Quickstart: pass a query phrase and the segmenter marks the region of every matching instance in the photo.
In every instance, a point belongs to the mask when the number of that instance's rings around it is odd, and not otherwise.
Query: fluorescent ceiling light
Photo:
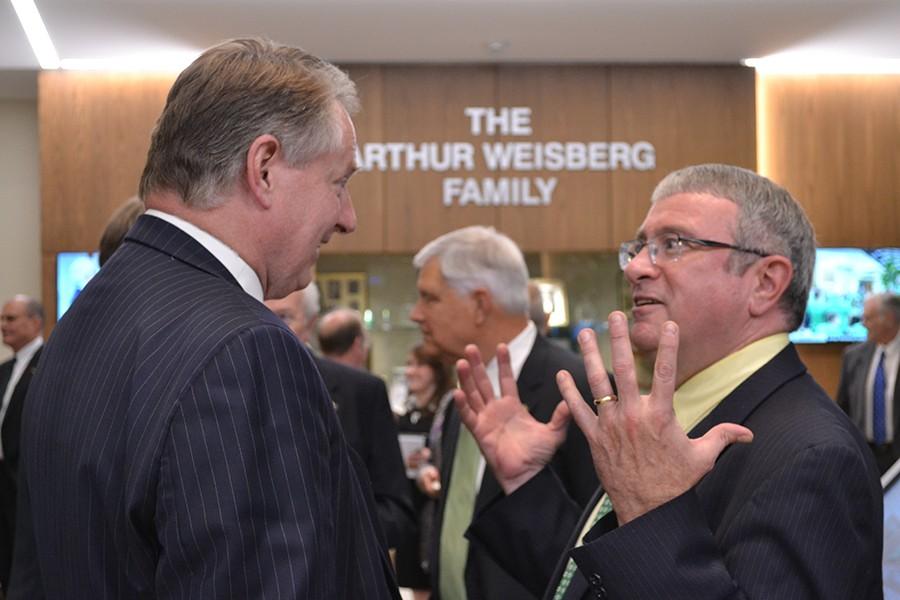
[[[33,0],[11,0],[13,6],[39,64],[44,69],[59,69],[59,57]]]
[[[195,51],[159,51],[151,53],[93,59],[62,59],[60,67],[66,70],[89,70],[143,72],[153,71],[160,72],[179,72],[185,68],[201,54]]]
[[[807,74],[811,75],[820,74],[900,74],[900,59],[894,58],[884,58],[864,57],[841,54],[783,53],[760,58],[750,58],[740,61],[746,66],[752,67],[762,74]]]

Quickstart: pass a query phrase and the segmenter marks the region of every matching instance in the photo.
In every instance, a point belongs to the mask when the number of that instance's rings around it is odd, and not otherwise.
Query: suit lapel
[[[155,249],[168,255],[175,259],[213,275],[238,284],[227,268],[204,247],[188,234],[168,222],[150,215],[141,215],[124,240],[138,243]]]

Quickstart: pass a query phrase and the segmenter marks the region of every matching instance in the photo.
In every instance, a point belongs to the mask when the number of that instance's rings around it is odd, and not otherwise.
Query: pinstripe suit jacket
[[[746,598],[806,598],[813,599],[882,598],[882,497],[878,473],[866,444],[852,424],[807,373],[793,346],[788,347],[731,393],[689,435],[698,437],[720,422],[742,423],[755,433],[752,444],[730,446],[712,469],[693,489],[618,529],[614,513],[604,518],[587,534],[584,546],[570,551],[588,515],[579,515],[553,474],[546,470],[482,514],[469,531],[470,538],[496,556],[527,585],[535,597],[552,597],[569,554],[574,558],[580,571],[565,598],[691,599]]]
[[[398,598],[381,539],[377,536],[367,479],[359,478],[330,401],[309,353],[279,319],[237,285],[223,265],[188,235],[161,220],[142,215],[118,251],[80,295],[47,344],[26,405],[21,467],[23,478],[11,598]]]

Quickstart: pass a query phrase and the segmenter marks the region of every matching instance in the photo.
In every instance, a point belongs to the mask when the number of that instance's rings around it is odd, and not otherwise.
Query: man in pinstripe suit
[[[495,399],[476,348],[470,348],[457,370],[466,393],[457,392],[456,403],[507,496],[479,515],[467,533],[473,543],[492,555],[536,596],[558,599],[607,598],[649,599],[668,598],[882,598],[882,499],[878,473],[864,440],[849,420],[810,377],[786,334],[801,324],[811,281],[815,244],[812,228],[799,205],[784,189],[750,171],[725,165],[700,165],[673,172],[658,185],[636,240],[622,244],[619,262],[632,288],[632,332],[623,313],[614,311],[609,320],[617,396],[613,394],[592,332],[578,335],[597,412],[585,407],[569,373],[556,376],[565,400],[546,426],[519,409],[507,358],[502,397]],[[570,413],[585,434],[603,487],[580,516],[545,463]],[[638,393],[631,347],[657,358],[650,395]]]
[[[358,105],[352,82],[333,66],[298,49],[249,39],[226,42],[205,52],[176,79],[154,133],[139,190],[147,208],[119,248],[57,326],[33,385],[24,419],[23,480],[11,598],[398,598],[376,521],[368,482],[349,452],[330,401],[308,351],[262,302],[308,285],[320,245],[357,225],[346,183],[355,170],[355,134],[349,115]]]

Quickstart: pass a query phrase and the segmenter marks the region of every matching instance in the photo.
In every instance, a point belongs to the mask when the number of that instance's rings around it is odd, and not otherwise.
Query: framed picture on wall
[[[352,308],[361,312],[368,308],[367,287],[367,277],[365,272],[343,272],[327,273],[319,272],[316,277],[319,288],[322,292],[322,310],[326,311],[338,307]]]

